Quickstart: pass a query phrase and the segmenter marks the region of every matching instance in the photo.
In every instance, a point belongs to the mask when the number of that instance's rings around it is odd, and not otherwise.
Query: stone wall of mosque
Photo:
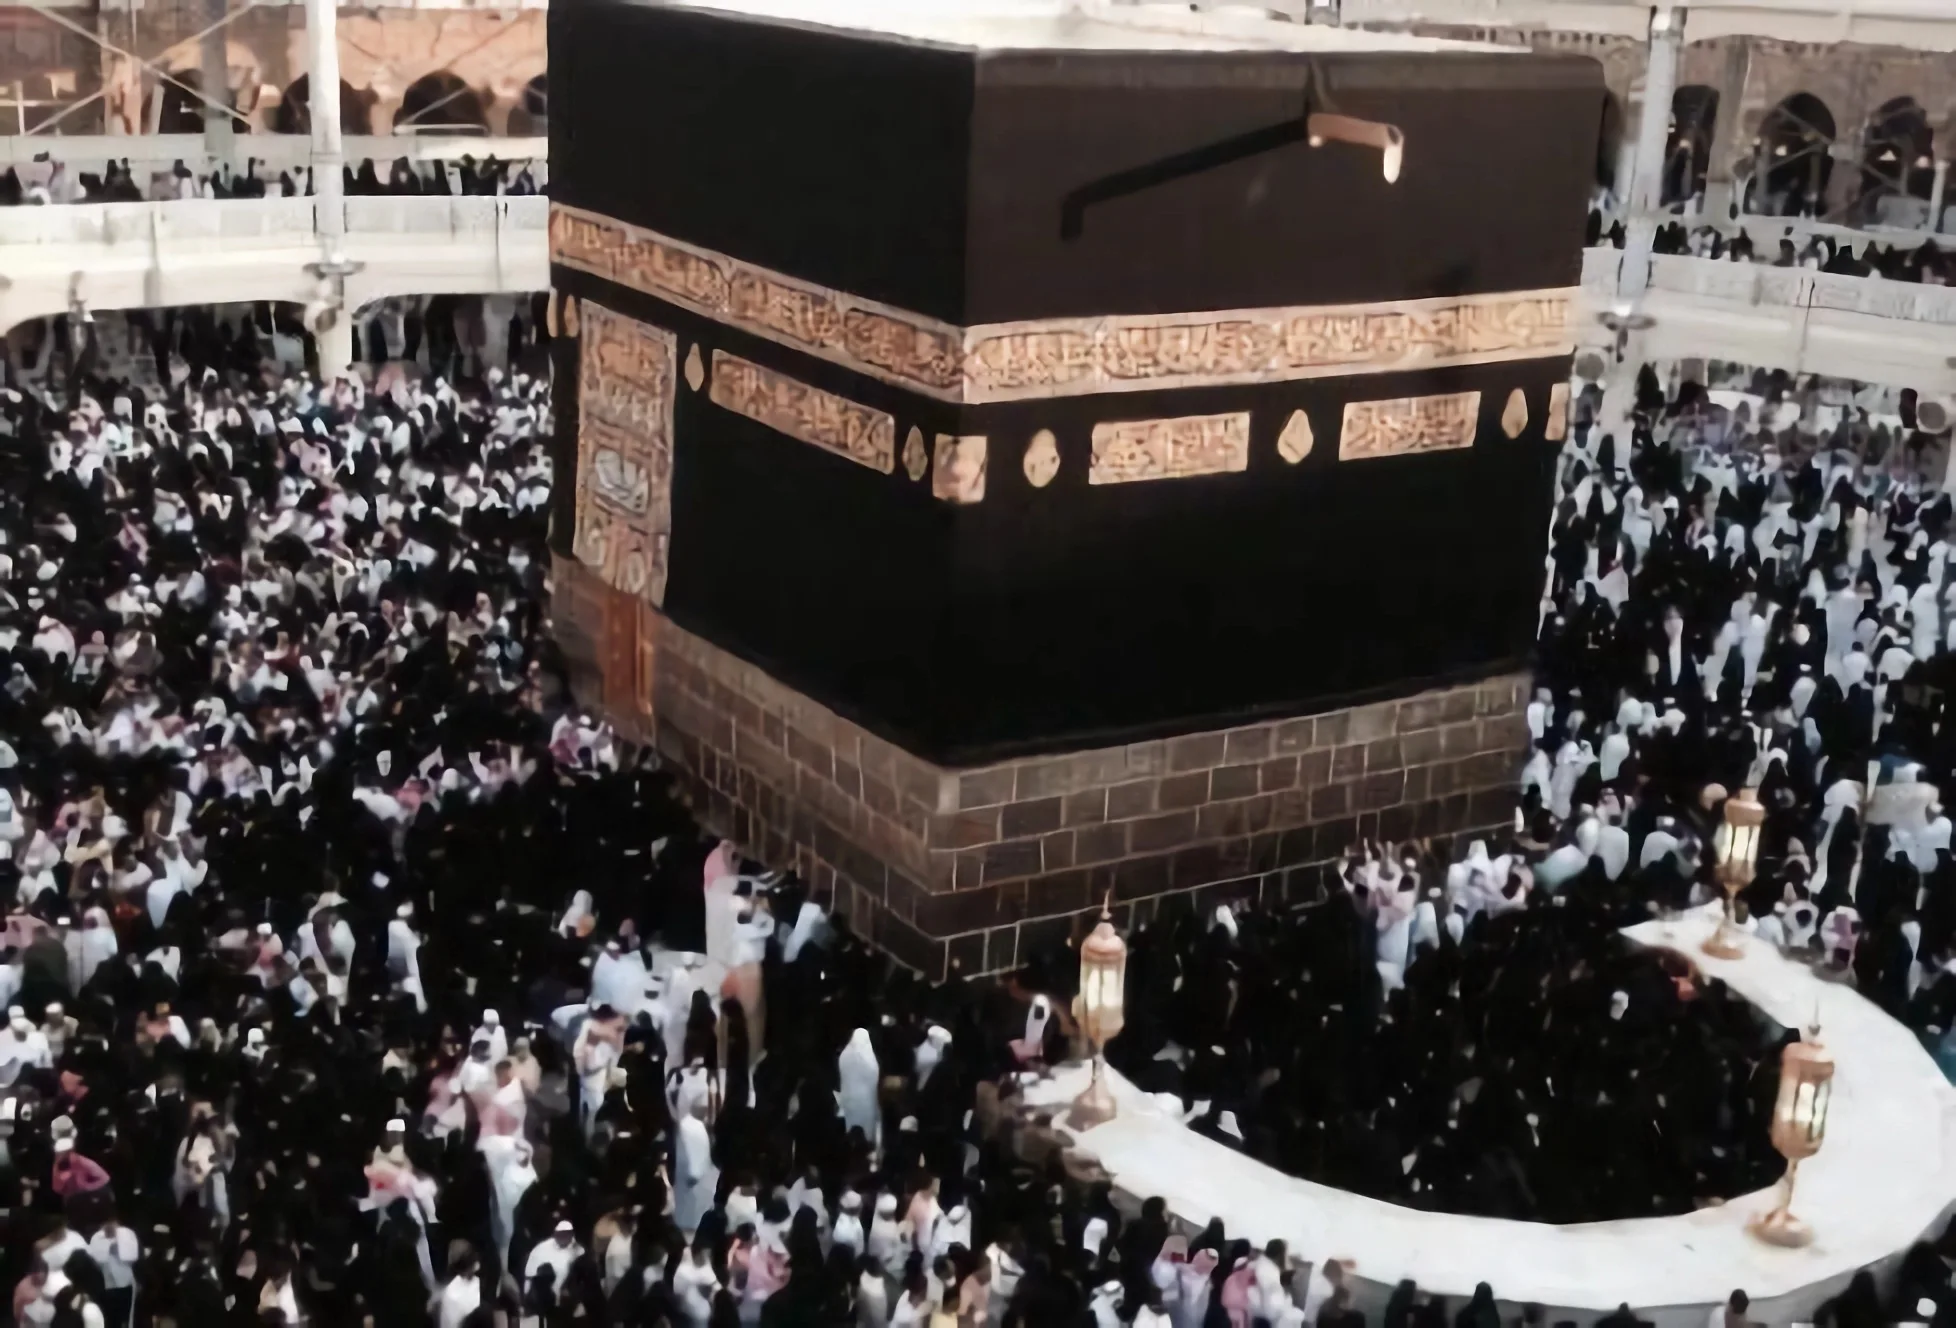
[[[1722,181],[1814,144],[1830,163],[1819,200],[1826,212],[1848,222],[1875,219],[1873,206],[1883,194],[1901,193],[1928,200],[1936,162],[1956,155],[1956,53],[1858,45],[1786,42],[1748,36],[1689,43],[1681,50],[1667,157],[1691,156],[1696,174]],[[1610,95],[1599,132],[1599,182],[1628,187],[1616,169],[1627,166],[1635,142],[1647,60],[1647,42],[1614,34],[1481,28],[1421,24],[1416,31],[1591,56],[1601,63]],[[1871,195],[1871,204],[1856,211],[1856,201]]]
[[[1166,904],[1256,896],[1268,903],[1303,903],[1319,896],[1327,864],[1358,842],[1452,836],[1505,823],[1512,814],[1515,774],[1526,745],[1527,675],[1511,675],[1307,717],[963,769],[940,767],[897,748],[671,622],[643,602],[612,590],[575,562],[557,561],[553,602],[556,625],[581,699],[598,699],[620,730],[655,748],[680,776],[703,822],[770,866],[794,867],[871,939],[907,964],[935,977],[953,963],[967,975],[1010,970],[1028,952],[1081,933],[1110,895],[1122,926],[1145,922]]]
[[[185,82],[200,84],[204,55],[199,36],[226,7],[201,0],[151,0],[138,8],[0,8],[0,132],[104,133],[189,132],[194,100],[172,91],[145,63]],[[362,134],[446,127],[500,135],[541,133],[544,115],[545,13],[541,8],[520,9],[343,9],[339,18],[344,130]],[[303,6],[277,3],[235,12],[225,27],[227,79],[243,132],[291,132],[305,99],[306,50]]]

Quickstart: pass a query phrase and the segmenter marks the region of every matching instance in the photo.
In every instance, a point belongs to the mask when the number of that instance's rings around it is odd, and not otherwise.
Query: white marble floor
[[[1162,1196],[1176,1216],[1196,1225],[1221,1216],[1231,1234],[1262,1243],[1281,1238],[1303,1259],[1355,1259],[1362,1307],[1375,1312],[1398,1279],[1409,1277],[1431,1291],[1462,1298],[1486,1280],[1503,1302],[1541,1304],[1556,1318],[1590,1319],[1625,1302],[1662,1327],[1702,1328],[1711,1308],[1739,1287],[1751,1295],[1756,1322],[1802,1322],[1858,1268],[1897,1256],[1956,1209],[1956,1093],[1910,1032],[1848,987],[1822,980],[1765,945],[1750,943],[1744,959],[1720,962],[1697,951],[1715,924],[1702,914],[1672,923],[1649,923],[1625,933],[1643,944],[1675,949],[1785,1025],[1804,1028],[1817,1015],[1837,1065],[1826,1141],[1820,1154],[1800,1167],[1796,1210],[1818,1229],[1814,1244],[1796,1251],[1763,1244],[1745,1230],[1748,1220],[1774,1205],[1776,1188],[1686,1216],[1561,1226],[1424,1212],[1365,1198],[1289,1176],[1188,1130],[1127,1081],[1113,1077],[1120,1116],[1076,1138],[1132,1197]],[[1074,1065],[1028,1092],[1032,1106],[1059,1107],[1085,1088],[1086,1068]]]

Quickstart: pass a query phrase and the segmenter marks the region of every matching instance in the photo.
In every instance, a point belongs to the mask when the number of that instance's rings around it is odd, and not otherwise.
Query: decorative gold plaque
[[[985,491],[987,463],[987,439],[983,436],[953,436],[940,434],[935,437],[933,483],[934,497],[957,504],[972,504],[982,501]]]
[[[1041,429],[1030,440],[1023,461],[1024,472],[1029,482],[1036,488],[1043,488],[1057,475],[1061,462],[1055,435],[1051,430]]]
[[[690,348],[686,361],[684,370],[686,382],[691,390],[697,392],[701,387],[705,379],[705,372],[698,342]]]
[[[902,456],[906,472],[912,481],[922,480],[929,463],[929,458],[920,428],[913,426],[908,433]]]
[[[1560,442],[1567,438],[1570,395],[1570,385],[1566,381],[1556,383],[1551,389],[1544,436],[1547,441]]]
[[[1309,455],[1314,446],[1314,435],[1308,414],[1300,409],[1292,412],[1278,440],[1278,453],[1286,463],[1296,464]]]
[[[1526,429],[1528,422],[1528,411],[1525,393],[1518,387],[1511,391],[1504,408],[1501,418],[1502,429],[1508,438],[1517,439]]]
[[[1573,352],[1575,287],[1348,305],[1278,307],[1220,312],[1101,316],[960,327],[816,285],[594,213],[555,204],[551,208],[552,261],[618,283],[870,376],[944,401],[975,404],[1113,392],[1269,382],[1535,359]]]
[[[888,475],[895,466],[895,423],[893,417],[845,399],[729,353],[715,349],[709,398],[716,404],[794,438],[815,445]]]
[[[592,303],[582,313],[579,380],[578,472],[573,539],[575,555],[616,588],[662,605],[667,576],[671,522],[672,420],[676,380],[677,340],[673,333],[641,323]],[[568,325],[576,302],[566,300],[565,319]]]
[[[1344,410],[1339,447],[1340,460],[1360,460],[1471,447],[1477,430],[1481,395],[1478,391],[1445,395],[1348,402]]]
[[[1094,485],[1192,477],[1242,471],[1247,468],[1250,415],[1239,413],[1096,424],[1093,430],[1089,483]]]

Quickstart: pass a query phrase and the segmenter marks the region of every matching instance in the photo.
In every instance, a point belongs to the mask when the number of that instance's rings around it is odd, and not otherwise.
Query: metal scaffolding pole
[[[319,235],[323,262],[336,265],[344,261],[345,210],[341,118],[341,83],[338,57],[336,0],[306,0],[309,93],[316,228]],[[348,374],[352,361],[351,311],[341,306],[316,333],[320,376],[328,382]]]

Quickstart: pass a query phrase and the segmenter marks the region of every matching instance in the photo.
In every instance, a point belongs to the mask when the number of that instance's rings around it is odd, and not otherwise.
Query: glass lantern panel
[[[1104,1008],[1103,991],[1103,971],[1094,965],[1083,965],[1081,978],[1080,999],[1081,1010],[1089,1016]]]
[[[1733,827],[1731,857],[1732,861],[1748,864],[1756,864],[1758,855],[1759,827],[1752,826]]]
[[[1831,1094],[1831,1082],[1827,1081],[1812,1085],[1812,1099],[1809,1116],[1804,1124],[1808,1139],[1816,1145],[1823,1139]]]

